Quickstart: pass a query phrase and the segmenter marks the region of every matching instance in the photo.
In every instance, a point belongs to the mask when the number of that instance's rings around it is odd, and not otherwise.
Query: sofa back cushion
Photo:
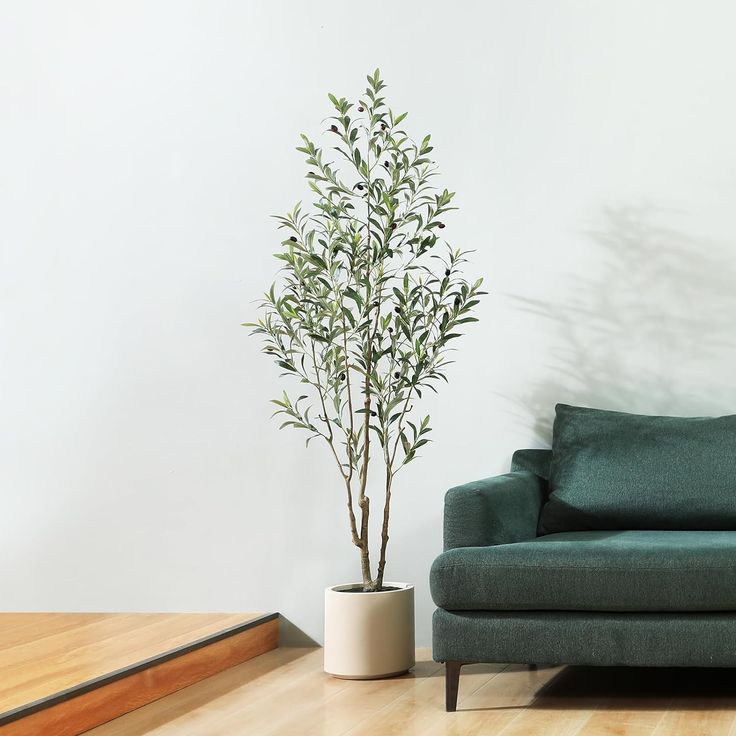
[[[586,530],[646,529],[736,530],[736,415],[713,418],[691,418],[637,415],[558,404],[556,408],[550,476],[550,493],[540,515],[539,534]]]

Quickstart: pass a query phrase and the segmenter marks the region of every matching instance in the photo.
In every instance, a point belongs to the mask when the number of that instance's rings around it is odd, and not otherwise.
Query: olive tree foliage
[[[430,417],[418,413],[423,393],[445,380],[453,342],[464,325],[478,320],[471,314],[481,294],[481,278],[471,283],[461,275],[467,252],[447,246],[439,237],[455,194],[433,187],[436,171],[429,134],[417,145],[402,128],[407,113],[396,115],[386,105],[382,95],[385,85],[376,69],[357,103],[329,94],[335,113],[327,119],[330,149],[319,147],[304,134],[298,150],[306,157],[308,183],[315,197],[310,210],[298,204],[290,213],[276,218],[286,235],[276,256],[283,265],[275,282],[262,300],[260,320],[248,326],[264,340],[263,350],[287,376],[295,377],[304,389],[296,395],[286,394],[274,401],[284,426],[299,429],[327,445],[343,479],[351,540],[359,551],[364,592],[383,589],[392,491],[396,475],[429,440]],[[374,575],[369,542],[370,499],[367,493],[369,470],[378,466],[384,490],[379,558]]]

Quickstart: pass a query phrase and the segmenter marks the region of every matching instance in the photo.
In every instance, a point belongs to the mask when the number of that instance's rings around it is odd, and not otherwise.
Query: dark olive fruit
[[[394,230],[397,228],[397,224],[396,223],[392,223],[391,225],[391,229]]]
[[[385,123],[382,123],[381,126],[381,130],[384,131],[385,131],[387,127]]]
[[[438,226],[440,229],[444,229],[445,228],[445,224],[443,223],[439,223]]]
[[[400,373],[398,371],[393,373],[395,379],[396,378],[398,379],[400,377]]]
[[[389,163],[390,162],[386,161],[383,163],[384,167],[388,168],[389,167]]]
[[[394,310],[396,313],[400,313],[400,311],[401,311],[399,307],[398,306],[394,308]]]
[[[451,269],[446,269],[445,272],[445,276],[450,276],[451,271],[449,270]]]
[[[343,381],[346,379],[346,375],[344,372],[340,374],[340,380]]]
[[[361,184],[357,184],[356,187],[358,190],[362,191],[364,188],[365,187]]]
[[[374,301],[372,305],[374,308],[378,308],[379,307],[379,303],[378,301]]]
[[[393,333],[393,329],[392,327],[388,327],[388,331],[391,335]]]
[[[338,132],[338,130],[337,126],[333,124],[330,128],[330,131],[336,133]]]
[[[377,415],[375,411],[372,411],[370,412],[372,417],[376,417]]]
[[[297,242],[297,238],[294,236],[292,236],[288,239],[293,242]]]
[[[363,112],[364,110],[365,109],[361,106],[360,106],[357,108],[359,112]]]

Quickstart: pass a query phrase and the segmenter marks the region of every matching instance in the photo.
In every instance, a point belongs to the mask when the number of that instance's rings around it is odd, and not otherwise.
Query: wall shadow
[[[318,647],[321,645],[282,614],[279,614],[279,646],[303,648],[308,647]]]
[[[559,402],[650,414],[716,415],[736,412],[736,383],[729,378],[736,352],[736,263],[733,252],[724,252],[724,245],[691,236],[666,224],[678,214],[648,204],[605,208],[599,225],[585,232],[593,251],[591,262],[598,272],[593,275],[574,274],[558,284],[565,294],[553,300],[512,297],[523,311],[541,319],[550,335],[553,347],[539,357],[544,376],[519,395],[508,397],[526,421],[532,421],[538,441],[549,444],[555,403]]]

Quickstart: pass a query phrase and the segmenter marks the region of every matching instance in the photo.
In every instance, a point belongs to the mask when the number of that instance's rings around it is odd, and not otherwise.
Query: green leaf
[[[356,302],[359,308],[362,310],[364,301],[362,297],[351,287],[347,285],[343,291],[344,295]]]
[[[308,260],[315,265],[325,270],[327,269],[327,265],[323,259],[315,254],[309,254]]]

